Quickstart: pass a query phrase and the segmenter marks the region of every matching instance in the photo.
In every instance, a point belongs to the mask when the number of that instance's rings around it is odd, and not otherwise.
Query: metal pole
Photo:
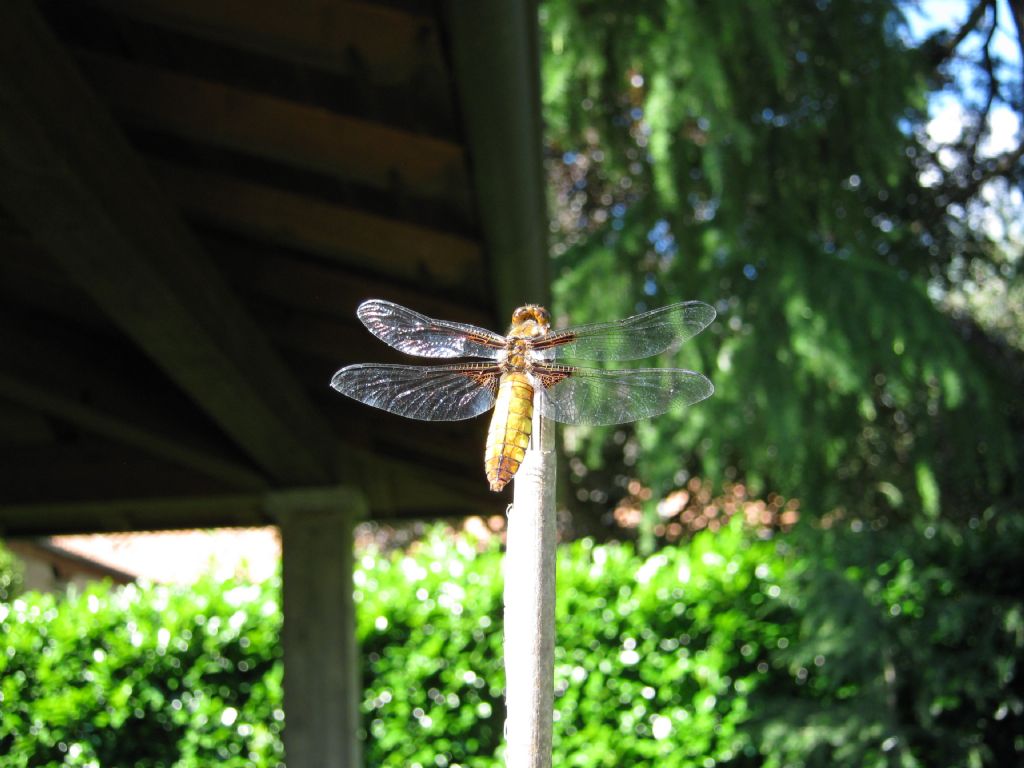
[[[504,573],[504,604],[506,691],[507,718],[505,763],[508,768],[550,768],[552,761],[553,688],[555,607],[555,478],[554,425],[541,418],[539,392],[534,403],[533,439],[514,481],[513,505],[509,515]]]

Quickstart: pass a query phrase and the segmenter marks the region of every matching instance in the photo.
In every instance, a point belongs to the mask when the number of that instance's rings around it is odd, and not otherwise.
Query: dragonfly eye
[[[538,305],[526,305],[516,309],[513,315],[510,335],[530,337],[544,334],[549,331],[551,319],[548,310]]]

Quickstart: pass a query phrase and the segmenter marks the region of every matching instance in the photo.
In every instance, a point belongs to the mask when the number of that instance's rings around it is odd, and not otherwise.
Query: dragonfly
[[[491,491],[501,491],[512,479],[524,458],[532,431],[535,401],[542,417],[564,424],[594,426],[626,423],[662,414],[675,407],[692,405],[710,396],[715,388],[702,373],[676,368],[635,368],[615,370],[577,366],[576,362],[632,361],[659,354],[697,335],[715,319],[715,308],[699,300],[677,303],[620,320],[552,330],[550,313],[539,305],[526,305],[515,309],[509,330],[505,336],[473,325],[434,319],[390,301],[373,299],[361,303],[356,315],[372,334],[401,353],[435,359],[469,358],[465,361],[439,365],[353,364],[335,372],[330,386],[357,401],[405,417],[428,421],[456,421],[472,418],[494,409],[484,450],[485,472]]]

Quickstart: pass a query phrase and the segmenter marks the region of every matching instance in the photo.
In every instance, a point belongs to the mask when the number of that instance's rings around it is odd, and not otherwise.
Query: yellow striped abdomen
[[[533,402],[534,390],[524,372],[509,372],[501,376],[493,415],[489,427],[485,451],[485,471],[492,491],[501,491],[517,471],[525,455],[532,430]]]

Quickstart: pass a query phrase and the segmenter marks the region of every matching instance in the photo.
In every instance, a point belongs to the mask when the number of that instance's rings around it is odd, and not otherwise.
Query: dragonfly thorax
[[[530,346],[528,341],[523,338],[508,337],[506,348],[498,361],[503,373],[528,371],[530,361]]]

